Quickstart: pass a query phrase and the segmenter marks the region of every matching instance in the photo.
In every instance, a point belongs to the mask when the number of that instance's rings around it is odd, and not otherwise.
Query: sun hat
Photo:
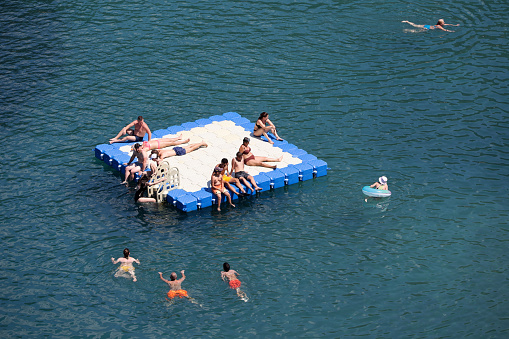
[[[388,179],[386,178],[388,177],[382,176],[378,179],[381,184],[386,184]]]

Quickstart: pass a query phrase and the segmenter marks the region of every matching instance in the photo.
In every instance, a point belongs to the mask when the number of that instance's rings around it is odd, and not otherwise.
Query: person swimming
[[[235,271],[230,269],[230,265],[226,262],[224,264],[223,262],[223,267],[224,271],[221,272],[221,277],[223,281],[227,281],[225,280],[228,279],[228,283],[230,288],[236,290],[237,294],[238,297],[247,302],[248,300],[246,293],[240,290],[241,283],[240,280],[239,281],[237,277],[239,274]]]
[[[403,23],[407,23],[413,26],[413,27],[420,28],[427,30],[439,29],[448,32],[453,32],[455,31],[448,30],[443,27],[444,26],[459,26],[459,24],[453,25],[455,24],[446,24],[444,20],[443,19],[439,19],[436,25],[418,25],[408,21],[402,21]]]
[[[140,261],[134,258],[130,257],[130,252],[128,248],[125,248],[123,252],[124,257],[122,258],[118,258],[116,261],[112,256],[111,260],[113,264],[117,264],[119,261],[121,264],[118,268],[115,274],[115,277],[123,276],[127,273],[133,278],[133,282],[134,282],[138,281],[134,273],[135,269],[133,265],[133,261],[140,265]]]
[[[163,278],[162,272],[158,272],[160,279],[167,283],[169,285],[170,289],[167,293],[168,298],[172,299],[176,297],[182,298],[183,297],[189,297],[187,291],[182,289],[181,286],[182,282],[184,281],[186,277],[184,273],[186,271],[182,270],[181,273],[183,278],[177,279],[177,275],[174,271],[170,275],[170,280]]]

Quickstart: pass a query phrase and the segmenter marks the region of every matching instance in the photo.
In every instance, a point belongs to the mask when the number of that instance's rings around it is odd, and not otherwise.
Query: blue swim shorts
[[[174,147],[173,149],[175,152],[177,156],[181,156],[186,154],[186,150],[184,148],[180,147],[176,146],[178,147]]]

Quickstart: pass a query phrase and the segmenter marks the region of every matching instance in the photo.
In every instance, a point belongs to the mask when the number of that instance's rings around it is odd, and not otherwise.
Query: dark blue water
[[[405,1],[301,1],[142,2],[138,1],[40,2],[5,1],[0,8],[0,133],[2,137],[1,262],[0,332],[2,337],[67,336],[144,337],[166,336],[315,337],[508,337],[508,254],[509,106],[508,2],[502,1],[459,1],[452,3]],[[185,215],[168,206],[133,204],[134,188],[121,187],[119,175],[94,157],[93,148],[112,137],[140,113],[154,130],[234,110],[253,122],[261,111],[269,112],[282,137],[326,161],[331,169],[328,176],[242,200],[235,209],[225,207],[220,214],[210,209]],[[182,299],[170,304],[165,299],[168,288],[156,274],[184,270],[187,276],[183,286],[197,303]],[[109,259],[121,257],[124,246],[142,263],[135,269],[139,282],[114,277],[115,267]],[[365,201],[360,189],[385,174],[389,179],[391,198]],[[219,277],[225,260],[238,272],[249,301],[243,302]],[[433,24],[440,18],[455,25],[454,33],[421,31],[400,21]]]

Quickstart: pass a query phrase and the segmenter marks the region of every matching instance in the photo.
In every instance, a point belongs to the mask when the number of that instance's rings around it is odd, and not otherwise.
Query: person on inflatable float
[[[381,190],[388,190],[388,186],[387,181],[388,181],[387,177],[383,176],[382,176],[377,180],[379,181],[374,183],[369,187],[374,188]]]

